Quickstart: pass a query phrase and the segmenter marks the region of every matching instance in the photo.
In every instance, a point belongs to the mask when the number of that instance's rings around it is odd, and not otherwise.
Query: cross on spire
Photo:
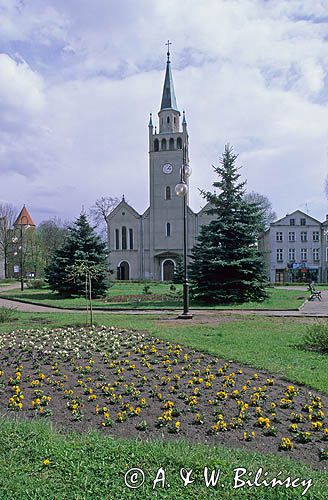
[[[168,40],[166,44],[164,45],[167,45],[168,48],[167,53],[167,62],[170,62],[170,45],[173,43]]]

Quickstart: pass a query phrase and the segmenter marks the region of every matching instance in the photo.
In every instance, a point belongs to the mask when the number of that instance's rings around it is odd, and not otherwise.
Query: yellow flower
[[[48,459],[44,459],[42,463],[43,466],[49,466],[50,464],[50,460]]]

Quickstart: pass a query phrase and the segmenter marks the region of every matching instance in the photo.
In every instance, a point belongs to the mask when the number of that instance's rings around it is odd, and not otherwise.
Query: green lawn
[[[286,458],[269,455],[265,456],[241,450],[228,449],[221,446],[211,447],[204,445],[194,445],[183,441],[171,442],[153,442],[113,439],[94,432],[83,435],[72,434],[62,435],[53,431],[50,426],[43,422],[11,422],[7,420],[0,420],[0,493],[2,499],[18,500],[31,499],[91,499],[138,499],[143,500],[154,498],[178,500],[201,498],[208,499],[216,498],[225,499],[257,499],[261,500],[301,498],[304,487],[294,488],[247,488],[234,489],[234,468],[243,467],[254,474],[261,466],[270,479],[282,471],[282,478],[289,476],[293,478],[312,479],[313,485],[303,498],[315,500],[324,500],[327,494],[328,482],[326,474],[311,469]],[[124,476],[133,466],[142,469],[145,475],[144,485],[137,489],[130,489],[125,485]],[[221,473],[218,487],[205,488],[203,470],[206,465],[210,471],[220,469]],[[179,472],[181,468],[192,469],[193,483],[184,488]],[[163,489],[160,483],[153,490],[153,482],[160,467],[165,470],[165,485]],[[48,465],[42,465],[45,459],[50,461]]]
[[[148,300],[152,297],[142,293],[144,284],[140,283],[116,283],[108,291],[108,297],[123,296],[129,297],[140,294],[139,298],[133,297],[125,302],[108,302],[101,300],[94,300],[94,308],[118,309],[180,309],[182,299],[159,299],[155,297],[153,300]],[[287,310],[294,310],[298,309],[309,295],[308,293],[302,291],[276,288],[268,288],[269,298],[262,302],[250,302],[238,305],[216,306],[212,306],[201,304],[191,301],[191,308],[200,309],[237,309],[248,310],[252,309]],[[50,306],[54,306],[62,308],[81,308],[85,307],[85,300],[83,297],[69,298],[63,298],[57,294],[51,292],[47,289],[36,290],[26,289],[22,292],[15,289],[15,290],[4,292],[2,297],[14,298],[25,301]],[[162,294],[169,293],[169,289],[170,285],[163,283],[150,284],[151,289],[154,294]]]
[[[306,384],[324,392],[328,392],[328,356],[313,352],[306,351],[296,348],[308,325],[298,320],[283,318],[270,318],[249,316],[233,318],[233,321],[226,321],[219,324],[197,324],[191,325],[183,320],[178,323],[172,320],[174,316],[167,316],[166,319],[154,316],[111,314],[100,313],[95,315],[95,321],[99,324],[109,325],[142,331],[146,331],[155,336],[179,342],[196,349],[205,351],[228,360],[233,360],[250,365],[258,369],[265,369],[272,373],[276,373],[296,382]],[[45,326],[64,326],[86,322],[86,315],[82,313],[70,314],[58,312],[48,314],[16,313],[17,321],[10,323],[0,324],[0,331],[10,331],[17,328],[27,328]]]

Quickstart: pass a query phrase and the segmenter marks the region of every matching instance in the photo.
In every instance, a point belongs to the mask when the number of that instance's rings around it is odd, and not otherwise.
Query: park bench
[[[321,291],[316,291],[313,285],[309,285],[309,286],[308,290],[311,292],[310,299],[308,300],[312,301],[316,299],[318,299],[320,302],[322,298],[321,295]]]

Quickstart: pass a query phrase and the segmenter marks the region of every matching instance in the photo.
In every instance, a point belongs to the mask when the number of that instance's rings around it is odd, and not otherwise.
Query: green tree
[[[92,274],[90,287],[93,297],[105,295],[107,287],[107,262],[108,252],[105,244],[90,225],[85,214],[81,213],[80,217],[68,229],[68,233],[63,244],[54,254],[53,261],[46,269],[46,277],[51,289],[65,296],[77,295],[81,296],[85,294],[85,279],[83,275],[78,273],[72,278],[71,270],[80,264],[97,269],[97,272]]]
[[[249,202],[244,199],[246,182],[241,182],[236,163],[237,157],[230,146],[226,144],[224,153],[219,166],[213,168],[220,179],[213,183],[214,188],[219,188],[220,194],[202,191],[202,194],[211,205],[207,212],[215,216],[210,224],[202,226],[196,245],[192,251],[192,262],[190,268],[190,276],[192,280],[192,293],[198,299],[214,303],[239,303],[252,300],[261,301],[267,296],[264,286],[266,280],[263,259],[256,246],[257,235],[262,222],[259,203]]]

